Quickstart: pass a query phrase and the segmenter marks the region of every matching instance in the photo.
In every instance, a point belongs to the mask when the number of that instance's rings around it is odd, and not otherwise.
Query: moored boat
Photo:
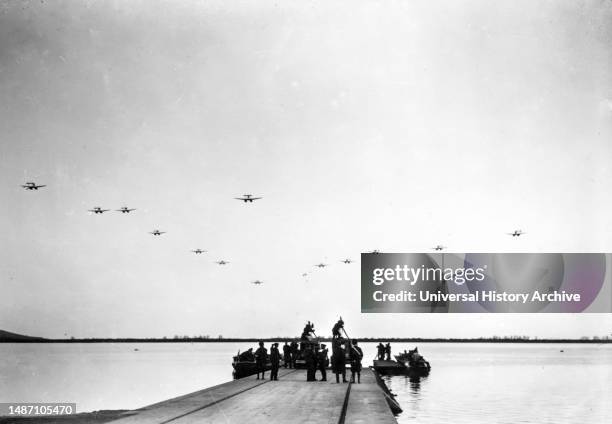
[[[417,347],[413,350],[407,351],[394,356],[395,360],[387,360],[377,359],[373,361],[373,369],[382,374],[404,374],[415,377],[420,376],[427,376],[431,369],[429,362],[424,359],[418,352]]]
[[[234,379],[239,379],[248,376],[252,375],[257,374],[257,366],[254,355],[253,355],[251,350],[241,353],[239,352],[235,357],[234,355],[232,364],[233,370],[232,374]],[[271,369],[271,363],[268,356],[263,370],[267,371]]]

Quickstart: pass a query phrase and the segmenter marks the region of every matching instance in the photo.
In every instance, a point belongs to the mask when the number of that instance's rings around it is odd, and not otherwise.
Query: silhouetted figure
[[[271,373],[270,380],[278,380],[278,371],[280,363],[280,357],[281,359],[280,353],[278,347],[278,343],[274,343],[271,348],[270,353],[271,369]]]
[[[344,327],[344,322],[341,317],[340,318],[337,323],[333,326],[332,331],[332,338],[338,338],[342,337],[341,332],[341,331]]]
[[[339,376],[342,375],[342,381],[343,383],[347,382],[346,377],[346,364],[345,351],[343,348],[343,338],[334,338],[332,341],[332,356],[331,360],[332,364],[332,370],[336,376],[336,382],[339,383]]]
[[[377,359],[382,360],[384,360],[385,356],[385,346],[381,343],[379,343],[377,347]]]
[[[304,359],[306,364],[307,372],[307,380],[308,382],[312,381],[316,381],[315,375],[316,369],[316,359],[315,354],[310,345],[306,345],[304,352]]]
[[[259,341],[259,348],[256,350],[255,355],[257,375],[258,380],[261,372],[262,379],[265,379],[265,368],[267,357],[267,350],[264,346],[263,341]]]
[[[255,358],[252,347],[251,349],[250,347],[248,350],[239,354],[239,360],[242,361],[251,361],[249,362],[255,361]]]
[[[391,359],[391,346],[389,342],[385,345],[385,348],[386,360],[390,361]]]
[[[290,345],[291,349],[291,363],[290,367],[295,369],[295,363],[298,356],[299,351],[299,347],[298,343],[294,340],[295,341],[292,341]]]
[[[317,366],[322,376],[321,381],[327,381],[326,374],[326,368],[329,363],[328,355],[328,351],[325,344],[321,344],[321,349],[317,353]],[[316,378],[316,371],[315,376]]]
[[[360,383],[360,372],[362,368],[362,364],[361,362],[363,357],[363,353],[362,349],[358,345],[358,341],[353,339],[350,352],[351,366],[351,382],[354,383],[355,381],[355,375],[357,375],[357,383],[361,384]]]
[[[291,348],[287,341],[283,346],[283,354],[284,368],[288,368],[286,367],[292,368],[291,352]]]
[[[308,321],[304,328],[301,338],[302,340],[309,341],[311,337],[311,335],[314,331],[314,323],[312,323],[309,321]]]

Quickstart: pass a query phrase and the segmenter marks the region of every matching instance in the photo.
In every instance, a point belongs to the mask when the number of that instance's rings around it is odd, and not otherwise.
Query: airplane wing
[[[252,200],[255,200],[262,199],[262,197],[252,197],[248,199]]]
[[[243,201],[247,199],[244,198],[233,198],[237,200],[242,200]]]
[[[46,185],[36,185],[38,186],[35,185],[36,188],[39,188],[46,187]]]

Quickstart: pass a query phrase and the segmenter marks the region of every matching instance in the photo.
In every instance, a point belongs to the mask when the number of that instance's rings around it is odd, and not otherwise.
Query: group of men
[[[385,346],[381,343],[379,343],[377,347],[377,359],[382,360],[391,360],[391,346],[389,342]]]
[[[346,374],[346,360],[350,361],[351,377],[351,382],[360,383],[360,374],[362,367],[363,350],[358,346],[358,341],[342,337],[340,330],[346,335],[342,318],[332,328],[332,345],[331,368],[336,377],[336,383],[340,383],[340,375],[343,383],[347,383]],[[314,324],[309,321],[304,328],[301,339],[301,351],[307,370],[307,381],[317,381],[316,376],[317,369],[321,372],[321,381],[327,381],[327,369],[329,365],[328,350],[325,344],[320,344],[313,340],[314,330]],[[260,340],[258,349],[252,355],[252,349],[244,353],[253,356],[256,363],[257,379],[265,379],[265,373],[268,354],[263,342]],[[286,342],[283,348],[284,368],[294,368],[300,352],[299,345],[295,340],[290,343]],[[270,349],[269,360],[271,364],[271,380],[278,380],[278,372],[281,357],[278,347],[278,343],[273,343]]]

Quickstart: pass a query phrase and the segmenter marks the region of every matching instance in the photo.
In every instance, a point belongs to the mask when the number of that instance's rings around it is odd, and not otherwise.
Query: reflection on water
[[[420,343],[419,350],[432,365],[430,376],[413,379],[406,376],[383,377],[404,411],[398,417],[399,423],[438,424],[445,421],[456,423],[608,423],[612,410],[612,345],[454,344]],[[76,402],[79,411],[106,409],[133,409],[231,380],[231,358],[237,351],[253,346],[248,343],[160,343],[106,344],[0,344],[0,402]],[[364,366],[371,365],[376,352],[376,344],[362,343]],[[395,345],[394,352],[415,346]]]
[[[432,371],[428,377],[412,378],[405,376],[385,376],[384,381],[394,394],[403,411],[398,417],[399,423],[438,424],[445,421],[457,423],[609,423],[612,412],[612,354],[612,345],[593,345],[463,344],[420,344],[419,349],[432,364]]]

